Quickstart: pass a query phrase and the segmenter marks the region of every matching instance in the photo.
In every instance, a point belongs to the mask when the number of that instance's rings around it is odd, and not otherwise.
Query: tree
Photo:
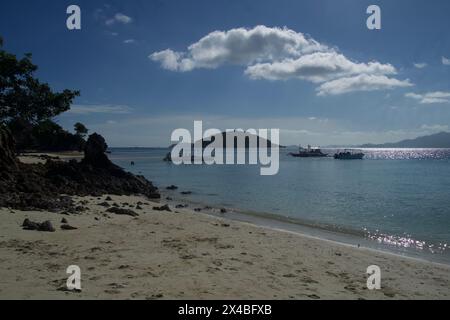
[[[0,122],[9,123],[16,120],[20,120],[32,124],[36,124],[42,121],[50,119],[70,109],[70,106],[74,98],[79,95],[79,91],[65,90],[61,92],[54,92],[47,83],[41,83],[34,75],[38,67],[32,63],[32,58],[31,54],[26,54],[22,59],[18,59],[15,55],[8,53],[2,49],[3,41],[0,37]]]
[[[77,135],[84,138],[87,134],[89,130],[85,127],[85,125],[79,122],[78,122],[74,125],[74,129]]]
[[[82,150],[85,142],[82,136],[69,133],[51,119],[70,109],[73,99],[79,95],[79,91],[65,90],[58,92],[54,92],[47,83],[41,83],[34,75],[37,69],[36,65],[32,63],[32,54],[26,54],[20,59],[2,49],[3,40],[0,36],[0,124],[5,123],[12,133],[18,150]]]

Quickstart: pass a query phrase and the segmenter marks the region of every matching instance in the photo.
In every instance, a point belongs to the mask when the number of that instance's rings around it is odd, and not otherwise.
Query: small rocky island
[[[0,125],[0,207],[22,210],[45,210],[52,211],[73,210],[74,205],[70,196],[99,196],[103,194],[122,195],[142,195],[150,199],[159,199],[160,195],[157,188],[142,176],[136,176],[113,164],[106,155],[107,145],[103,137],[95,133],[89,136],[84,149],[84,159],[80,161],[73,160],[66,162],[49,159],[43,164],[23,164],[16,158],[14,139],[6,127]]]

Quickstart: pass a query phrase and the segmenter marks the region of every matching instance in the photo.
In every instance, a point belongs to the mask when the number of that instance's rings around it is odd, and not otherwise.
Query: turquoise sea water
[[[170,193],[171,197],[244,212],[288,220],[299,224],[361,237],[375,244],[381,244],[386,248],[405,249],[411,252],[430,254],[446,262],[450,262],[450,251],[446,249],[450,244],[450,149],[365,149],[366,160],[340,161],[332,158],[306,159],[293,158],[287,155],[293,150],[281,149],[279,174],[272,176],[260,176],[259,166],[239,165],[225,166],[187,165],[177,166],[162,161],[168,149],[113,149],[110,157],[115,163],[132,172],[144,175],[163,191],[167,185],[179,185],[179,191]],[[193,191],[189,196],[181,196],[180,191]],[[130,161],[134,161],[136,165],[130,167]],[[331,153],[335,150],[324,150]]]

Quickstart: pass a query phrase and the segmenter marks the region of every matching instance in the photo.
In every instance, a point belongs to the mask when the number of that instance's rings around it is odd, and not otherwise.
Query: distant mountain
[[[365,144],[358,147],[363,148],[450,148],[450,133],[446,132],[440,132],[440,133],[419,137],[415,139],[409,139],[394,143],[376,144]]]

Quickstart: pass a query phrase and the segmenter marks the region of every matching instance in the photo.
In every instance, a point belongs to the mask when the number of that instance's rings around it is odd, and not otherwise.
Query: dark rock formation
[[[66,231],[77,230],[78,228],[72,226],[67,224],[63,224],[62,226],[61,224],[61,229]]]
[[[177,186],[173,185],[170,186],[165,189],[170,190],[176,190],[179,188]]]
[[[153,207],[153,210],[159,211],[163,211],[172,212],[172,211],[168,205],[164,205],[160,207]]]
[[[118,208],[116,207],[112,207],[105,211],[108,212],[113,213],[119,215],[128,215],[134,217],[140,216],[139,215],[139,214],[129,209]]]
[[[85,157],[81,162],[73,161],[66,162],[49,160],[44,164],[24,164],[17,161],[14,154],[14,143],[8,131],[0,127],[0,207],[7,207],[24,210],[49,210],[53,211],[74,210],[74,204],[70,197],[74,195],[81,196],[98,196],[103,194],[124,195],[140,194],[152,199],[159,199],[160,196],[156,187],[142,176],[136,176],[113,164],[107,157],[105,153],[107,147],[105,141],[100,135],[94,134],[90,136],[86,144]]]
[[[25,219],[22,225],[23,229],[26,230],[33,230],[47,232],[55,232],[55,230],[51,222],[50,221],[46,221],[41,223],[33,222],[28,219]]]
[[[106,202],[99,203],[98,206],[102,206],[108,208],[111,206],[108,202],[104,201]]]
[[[106,154],[107,149],[108,147],[106,143],[104,138],[100,135],[96,133],[90,135],[84,149],[85,156],[83,160],[83,163],[91,165],[95,167],[99,167],[106,168],[112,165]]]
[[[14,145],[14,141],[13,137],[8,129],[2,125],[0,125],[0,171],[15,169],[17,165],[15,155]]]

